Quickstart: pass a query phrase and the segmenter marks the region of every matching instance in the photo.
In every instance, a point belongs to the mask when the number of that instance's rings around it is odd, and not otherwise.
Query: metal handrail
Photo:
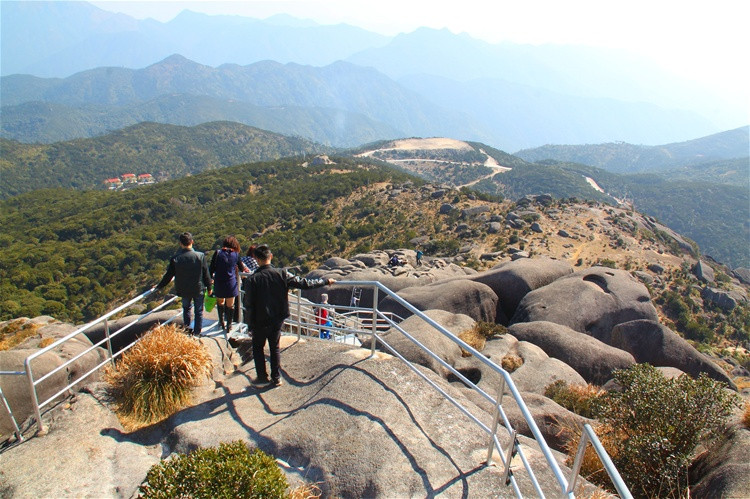
[[[141,301],[157,291],[154,289],[150,289],[104,315],[70,333],[27,357],[24,362],[24,371],[20,371],[27,376],[30,395],[33,403],[35,420],[37,424],[37,434],[43,435],[45,430],[41,413],[41,409],[97,371],[107,363],[114,363],[115,358],[121,355],[130,348],[132,344],[116,352],[112,351],[112,339],[150,315],[164,308],[179,298],[177,296],[167,297],[163,303],[114,332],[110,333],[108,320],[115,315]],[[105,337],[77,355],[61,364],[35,380],[32,363],[35,359],[56,348],[73,338],[87,331],[100,323],[105,323]],[[36,387],[55,374],[65,369],[75,361],[106,343],[107,358],[88,371],[69,383],[50,397],[40,403]],[[169,323],[181,314],[178,312],[164,323]]]
[[[491,463],[493,453],[496,447],[504,467],[504,475],[507,479],[505,485],[512,485],[517,495],[521,496],[520,490],[510,469],[511,459],[516,453],[520,458],[539,497],[545,497],[528,460],[516,439],[516,433],[502,406],[502,400],[506,387],[518,406],[525,421],[529,428],[558,484],[560,494],[567,497],[574,497],[574,489],[580,468],[580,463],[575,464],[570,483],[564,475],[509,373],[385,286],[377,281],[337,281],[336,286],[351,286],[373,288],[373,308],[332,305],[339,309],[371,311],[378,321],[373,321],[371,330],[360,328],[348,331],[372,336],[371,347],[373,356],[378,342],[399,359],[456,407],[481,429],[490,435],[487,464]],[[379,290],[478,359],[495,372],[501,376],[502,382],[496,399],[492,397],[445,361],[422,344],[391,318],[377,309]],[[452,373],[468,387],[493,404],[495,408],[492,428],[488,427],[453,397],[440,387],[378,335],[377,323],[380,319],[386,322],[395,330],[406,337],[442,366]],[[584,432],[579,447],[585,448],[587,442],[591,442],[620,495],[625,498],[632,497],[629,491],[593,430],[589,426]],[[501,417],[510,438],[510,445],[504,453],[496,433]],[[298,326],[298,338],[301,330],[301,321],[296,321],[290,318],[287,323]],[[301,294],[297,292],[298,310],[302,301]]]

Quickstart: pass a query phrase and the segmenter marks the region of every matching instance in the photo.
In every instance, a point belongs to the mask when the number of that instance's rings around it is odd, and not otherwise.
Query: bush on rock
[[[189,454],[179,454],[154,466],[149,470],[145,482],[139,488],[139,498],[169,498],[180,497],[203,498],[280,498],[285,496],[288,485],[286,478],[273,458],[256,448],[252,453],[245,443],[240,440],[230,443],[222,443],[217,447],[200,448]]]
[[[105,380],[109,383],[121,416],[145,423],[157,421],[169,416],[189,403],[192,388],[198,384],[203,376],[210,376],[211,358],[205,347],[198,341],[184,334],[179,326],[167,325],[156,327],[147,333],[128,351],[123,355],[114,368],[108,368],[105,374]]]

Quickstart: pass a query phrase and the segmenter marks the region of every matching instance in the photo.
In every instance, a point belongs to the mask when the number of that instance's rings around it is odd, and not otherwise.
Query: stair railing
[[[163,309],[179,298],[175,296],[169,296],[158,306],[144,314],[139,316],[114,332],[110,332],[109,319],[148,297],[157,291],[151,289],[139,295],[104,315],[70,333],[64,337],[30,355],[24,362],[24,371],[20,371],[27,376],[30,396],[33,404],[35,421],[37,425],[37,435],[42,435],[46,433],[41,413],[42,409],[72,388],[86,379],[108,363],[114,364],[115,359],[131,348],[135,343],[130,344],[115,353],[112,348],[112,340],[130,328],[150,315]],[[33,368],[34,360],[55,349],[73,338],[83,334],[95,326],[104,323],[104,338],[40,377],[36,377]],[[44,381],[61,372],[65,373],[67,368],[76,361],[99,347],[105,347],[107,353],[106,358],[88,371],[70,382],[61,389],[44,400],[39,400],[39,387]],[[181,310],[165,322],[170,322],[181,315]]]
[[[385,286],[376,281],[338,281],[334,286],[350,286],[373,289],[373,304],[372,308],[345,306],[333,304],[329,306],[353,312],[366,312],[378,318],[368,327],[337,328],[342,332],[371,337],[372,357],[380,343],[385,349],[400,360],[451,403],[489,436],[487,464],[491,464],[493,455],[497,449],[503,468],[503,480],[506,486],[511,485],[518,497],[523,497],[511,467],[511,461],[517,454],[527,472],[530,480],[539,497],[545,496],[533,470],[517,438],[517,432],[513,427],[503,407],[503,397],[507,391],[516,403],[535,440],[556,480],[560,496],[573,498],[582,456],[587,444],[591,443],[621,498],[632,498],[628,488],[591,427],[585,426],[570,479],[566,478],[509,373]],[[499,375],[502,381],[494,398],[421,343],[389,315],[378,310],[379,292],[390,298],[462,348]],[[488,426],[390,345],[380,335],[382,328],[377,327],[384,322],[390,325],[390,329],[406,337],[433,359],[463,382],[468,387],[492,404],[495,409],[492,426]],[[508,448],[504,449],[497,435],[501,418],[510,441]],[[302,322],[293,317],[286,321],[293,328],[297,326],[299,338]],[[298,311],[303,301],[298,290],[294,295]]]

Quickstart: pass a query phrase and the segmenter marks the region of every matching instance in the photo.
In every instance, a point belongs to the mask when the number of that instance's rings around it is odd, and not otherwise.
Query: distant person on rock
[[[329,312],[327,307],[328,303],[328,294],[324,293],[321,296],[321,305],[317,309],[316,317],[317,321],[320,326],[324,326],[331,327],[332,323],[329,318]],[[330,330],[320,328],[319,338],[324,339],[330,339]]]
[[[222,243],[222,248],[216,251],[213,256],[209,268],[214,284],[213,294],[217,299],[217,308],[220,328],[226,333],[230,333],[234,315],[235,298],[239,295],[239,272],[247,272],[249,268],[240,260],[240,244],[234,236],[226,236]]]
[[[423,251],[422,253],[422,251],[418,249],[416,252],[416,265],[419,266],[422,264]]]
[[[397,255],[394,254],[390,259],[388,263],[389,268],[390,267],[394,267],[402,265]]]
[[[193,250],[193,237],[191,233],[185,232],[179,236],[180,249],[175,255],[171,257],[166,271],[162,279],[153,289],[159,289],[165,287],[174,277],[175,285],[175,294],[180,297],[182,301],[184,326],[194,335],[200,336],[202,328],[204,297],[205,290],[210,288],[212,282],[204,253]],[[191,314],[191,303],[195,307],[195,319],[192,331],[190,330]]]
[[[297,277],[283,269],[278,269],[270,265],[273,255],[268,246],[264,244],[257,247],[254,254],[260,267],[250,276],[246,278],[243,287],[244,294],[243,301],[245,314],[244,318],[252,335],[252,347],[257,377],[252,384],[262,384],[269,383],[264,354],[265,342],[269,343],[271,374],[270,386],[281,386],[279,342],[283,323],[289,314],[288,292],[290,288],[309,289],[335,284],[335,279],[308,279]]]

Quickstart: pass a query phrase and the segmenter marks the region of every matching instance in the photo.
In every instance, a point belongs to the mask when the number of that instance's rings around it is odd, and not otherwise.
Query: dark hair
[[[255,257],[255,253],[256,245],[251,245],[248,249],[246,255],[246,256]]]
[[[241,251],[239,241],[233,236],[226,236],[222,242],[222,246],[230,249],[235,252],[239,253]]]
[[[180,244],[184,246],[188,246],[193,243],[193,237],[191,233],[189,232],[183,232],[179,237]]]
[[[262,244],[255,248],[255,255],[258,260],[267,261],[269,260],[272,254],[271,250],[266,244]]]

